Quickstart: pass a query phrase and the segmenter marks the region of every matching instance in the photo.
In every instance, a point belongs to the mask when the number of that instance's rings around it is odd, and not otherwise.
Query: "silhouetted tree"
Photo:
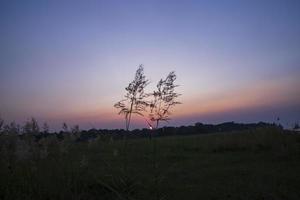
[[[43,132],[44,134],[48,134],[49,132],[49,126],[46,121],[43,125]]]
[[[122,100],[118,102],[114,105],[114,107],[120,110],[118,114],[123,114],[125,117],[126,130],[128,131],[129,130],[132,114],[137,114],[143,116],[143,112],[144,112],[147,105],[147,101],[143,100],[147,97],[147,95],[144,91],[145,87],[147,86],[149,82],[146,78],[144,74],[144,70],[142,65],[140,65],[136,72],[134,80],[125,88],[126,92],[125,99]]]
[[[64,122],[62,126],[63,132],[65,132],[65,133],[69,132],[68,125]]]
[[[13,121],[14,122],[12,122],[9,124],[4,125],[3,128],[3,133],[8,134],[19,134],[20,132],[20,126]]]
[[[32,117],[31,119],[27,121],[23,127],[23,132],[29,134],[38,134],[40,130],[38,123],[36,119]]]
[[[1,117],[0,120],[0,135],[2,133],[2,129],[4,125],[4,121]]]
[[[158,128],[160,120],[161,121],[166,121],[170,120],[170,113],[171,115],[170,109],[174,106],[181,103],[178,101],[176,101],[177,97],[181,95],[177,93],[176,94],[175,89],[179,85],[175,85],[174,82],[176,79],[176,75],[174,71],[169,73],[165,80],[161,79],[158,83],[157,86],[157,90],[152,93],[153,99],[150,104],[150,115],[149,113],[150,120],[156,123],[156,128]]]
[[[298,122],[296,122],[293,128],[295,130],[299,129],[300,127]]]
[[[80,133],[80,130],[79,125],[76,125],[71,128],[71,132],[74,134],[76,134]]]

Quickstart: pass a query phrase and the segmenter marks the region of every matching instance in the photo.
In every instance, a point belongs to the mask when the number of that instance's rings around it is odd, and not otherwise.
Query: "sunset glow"
[[[217,123],[228,121],[253,122],[262,121],[273,122],[277,116],[281,116],[283,123],[291,123],[300,120],[300,12],[300,3],[296,1],[221,1],[217,3],[210,1],[128,1],[71,1],[0,1],[0,23],[1,27],[0,42],[0,117],[8,121],[15,120],[20,123],[33,116],[40,122],[48,121],[54,129],[60,130],[62,122],[77,124],[84,128],[124,128],[124,119],[112,105],[122,99],[125,93],[124,89],[132,79],[139,64],[144,64],[145,72],[151,83],[146,90],[151,92],[159,80],[174,70],[177,76],[178,93],[182,94],[179,100],[183,103],[172,110],[172,119],[168,125],[188,125],[199,121]],[[142,118],[134,116],[132,128],[153,128]]]

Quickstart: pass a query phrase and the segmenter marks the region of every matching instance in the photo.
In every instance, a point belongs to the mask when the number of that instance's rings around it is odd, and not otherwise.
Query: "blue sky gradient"
[[[46,121],[59,130],[63,121],[73,124],[78,124],[85,128],[94,127],[101,128],[123,128],[122,118],[113,107],[114,103],[122,98],[125,92],[124,88],[132,79],[139,64],[144,64],[146,74],[151,80],[150,92],[157,81],[170,71],[175,70],[178,77],[177,82],[180,86],[177,91],[182,93],[181,100],[183,104],[174,109],[174,119],[169,125],[193,124],[198,121],[215,123],[234,120],[243,122],[272,121],[280,115],[285,124],[300,120],[300,22],[300,1],[283,0],[278,1],[112,1],[40,1],[0,1],[0,116],[8,121],[15,120],[21,123],[31,116],[38,118],[41,122]],[[132,127],[144,127],[143,121],[137,119]]]

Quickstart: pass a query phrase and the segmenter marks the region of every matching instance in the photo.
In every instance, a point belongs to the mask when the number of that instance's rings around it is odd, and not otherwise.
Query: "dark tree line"
[[[124,129],[100,129],[80,130],[78,124],[69,129],[66,123],[63,123],[62,130],[58,132],[50,132],[48,124],[44,123],[42,128],[40,128],[38,122],[33,118],[26,122],[24,126],[20,126],[14,122],[8,123],[10,124],[5,124],[4,120],[0,119],[0,135],[18,135],[22,137],[27,135],[33,137],[37,140],[46,137],[52,137],[54,136],[62,140],[68,138],[78,142],[92,140],[99,137],[103,139],[107,139],[111,138],[116,139],[121,139],[125,135],[129,138],[139,138],[148,137],[151,135],[157,137],[163,136],[182,135],[205,134],[223,132],[227,132],[249,130],[254,130],[258,128],[273,127],[282,129],[283,128],[279,125],[261,122],[257,123],[252,123],[244,124],[242,123],[228,122],[214,125],[212,124],[195,123],[195,125],[191,126],[168,127],[164,127],[153,130],[147,129],[135,129],[131,131]]]
[[[34,135],[45,134],[50,134],[50,128],[47,122],[44,122],[41,127],[38,122],[35,118],[32,117],[25,122],[24,125],[20,125],[13,121],[9,123],[5,123],[5,122],[1,117],[0,120],[0,134],[18,134],[20,135],[25,134]],[[58,133],[80,133],[80,130],[79,125],[75,125],[70,128],[68,126],[65,122],[62,125],[62,130]]]

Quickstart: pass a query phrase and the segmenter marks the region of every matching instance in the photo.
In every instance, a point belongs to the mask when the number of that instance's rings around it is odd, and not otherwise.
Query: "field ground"
[[[140,200],[145,199],[154,200],[162,199],[179,200],[186,199],[191,200],[208,199],[213,200],[222,199],[293,200],[300,200],[300,135],[272,128],[261,129],[236,132],[201,135],[165,137],[122,140],[114,140],[108,137],[99,137],[94,141],[74,143],[71,137],[60,141],[55,137],[44,138],[35,143],[30,136],[21,139],[16,136],[0,135],[0,199],[135,199]]]

